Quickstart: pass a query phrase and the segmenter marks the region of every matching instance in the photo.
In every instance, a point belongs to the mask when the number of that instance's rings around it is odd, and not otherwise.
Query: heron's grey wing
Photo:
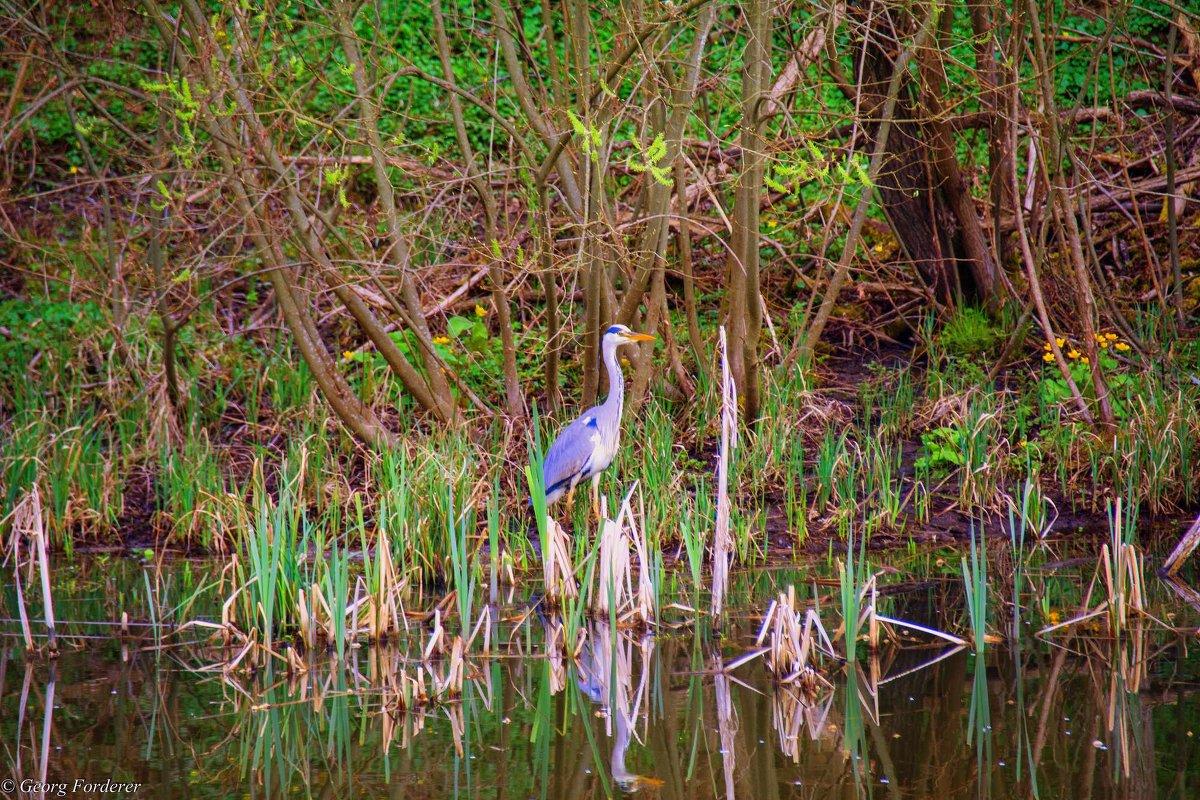
[[[585,469],[596,447],[597,430],[594,411],[590,411],[566,427],[554,441],[544,460],[543,473],[547,502],[552,502],[570,487],[572,480]]]

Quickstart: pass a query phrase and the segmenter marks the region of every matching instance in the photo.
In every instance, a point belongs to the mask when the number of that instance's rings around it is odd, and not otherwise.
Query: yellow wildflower
[[[445,345],[450,343],[449,337],[445,336],[435,336],[432,340],[434,344]]]
[[[72,164],[69,168],[69,173],[72,174],[77,174],[79,170],[77,166]]]
[[[481,318],[487,316],[487,310],[477,303],[475,306],[475,312],[476,316]]]
[[[883,252],[884,248],[882,244],[876,244],[873,248],[873,253],[879,254]]]
[[[1055,359],[1053,353],[1049,352],[1043,354],[1043,360],[1048,363],[1052,363]]]
[[[1043,349],[1044,351],[1049,352],[1052,350],[1051,346],[1049,342],[1045,343],[1044,342]]]
[[[1062,337],[1056,337],[1056,343],[1059,348],[1064,347],[1066,340]]]
[[[1118,342],[1113,346],[1117,350],[1123,352],[1130,350],[1130,345],[1124,342]]]
[[[343,358],[346,360],[350,360],[354,357],[355,353],[348,350],[343,352]]]
[[[1089,357],[1085,356],[1084,356],[1079,360],[1085,365],[1090,365],[1090,361]]]
[[[1116,334],[1111,332],[1104,335],[1107,340],[1111,342],[1116,341],[1118,338]]]
[[[1073,348],[1067,352],[1068,358],[1072,359],[1076,359],[1080,357],[1081,353]]]
[[[1102,349],[1107,349],[1110,343],[1105,339],[1100,339],[1098,342],[1098,346]]]

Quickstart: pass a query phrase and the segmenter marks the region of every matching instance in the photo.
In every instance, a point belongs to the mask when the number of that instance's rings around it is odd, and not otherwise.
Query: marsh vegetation
[[[162,3],[96,8],[0,1],[0,541],[0,696],[9,775],[35,781],[117,776],[200,794],[468,796],[801,796],[840,790],[860,796],[1191,797],[1200,778],[1190,763],[1196,669],[1188,644],[1200,617],[1193,565],[1162,561],[1200,509],[1200,19],[1183,5],[1133,3],[1100,11],[1086,3],[692,2]],[[602,478],[599,518],[584,491],[547,509],[541,464],[555,434],[606,391],[600,336],[613,323],[658,337],[627,350],[622,447]]]

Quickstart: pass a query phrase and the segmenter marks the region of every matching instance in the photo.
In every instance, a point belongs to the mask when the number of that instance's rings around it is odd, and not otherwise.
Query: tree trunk
[[[923,88],[921,96],[927,114],[923,120],[927,137],[932,145],[930,153],[937,191],[941,193],[956,222],[955,253],[960,253],[971,276],[978,299],[993,312],[998,310],[995,306],[996,269],[976,207],[957,160],[955,139],[946,120],[949,112],[943,99],[947,81],[944,59],[949,48],[953,12],[941,13],[938,44],[921,53]],[[961,269],[961,261],[954,266]]]
[[[756,421],[761,403],[758,345],[762,322],[762,303],[760,287],[759,213],[764,171],[763,113],[761,107],[767,95],[770,66],[771,15],[766,0],[748,0],[743,7],[747,24],[747,40],[742,90],[741,171],[735,192],[732,241],[726,267],[728,302],[727,321],[730,369],[744,403],[744,418],[749,423]]]
[[[994,268],[974,205],[963,182],[940,105],[940,91],[925,92],[927,114],[920,115],[913,82],[906,75],[901,85],[887,149],[876,188],[891,229],[910,262],[941,301],[954,306],[964,292],[987,302],[992,293]],[[857,101],[872,138],[878,136],[887,89],[906,29],[913,27],[912,18],[899,4],[863,3],[859,1],[849,9],[856,22],[852,29],[868,32],[856,41],[856,68],[860,76]],[[928,62],[936,54],[918,54]],[[936,81],[943,81],[939,64]]]

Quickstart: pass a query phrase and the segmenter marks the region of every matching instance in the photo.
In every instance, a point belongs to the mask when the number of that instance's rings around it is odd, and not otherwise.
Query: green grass
[[[54,547],[68,552],[77,542],[115,535],[125,514],[130,476],[147,469],[155,492],[151,498],[170,541],[204,550],[237,549],[254,506],[246,464],[232,469],[231,457],[258,457],[271,495],[281,483],[293,486],[290,501],[303,510],[314,529],[341,531],[352,521],[355,503],[362,503],[367,525],[387,537],[399,571],[418,583],[449,578],[452,571],[448,494],[428,488],[455,486],[454,514],[468,501],[475,520],[495,491],[512,498],[513,474],[492,455],[511,446],[495,425],[475,442],[464,432],[416,432],[397,450],[371,454],[358,446],[322,411],[304,370],[285,372],[271,359],[260,366],[261,379],[246,379],[226,396],[224,418],[245,406],[249,386],[262,398],[261,421],[296,420],[295,432],[246,449],[213,443],[221,422],[194,415],[175,435],[161,427],[162,416],[143,401],[100,415],[77,388],[50,408],[17,412],[3,423],[4,446],[0,461],[7,507],[36,479],[44,490],[47,521]],[[800,423],[804,400],[785,384],[771,384],[773,419],[750,438],[733,461],[740,481],[733,525],[740,557],[747,562],[763,557],[764,509],[779,502],[793,541],[800,545],[814,532],[810,512],[843,532],[856,519],[866,537],[878,530],[902,531],[911,517],[919,525],[950,497],[965,511],[990,508],[1003,489],[1031,485],[1030,527],[1042,531],[1050,519],[1050,494],[1077,509],[1096,508],[1096,487],[1113,487],[1149,513],[1167,513],[1196,501],[1195,455],[1200,403],[1195,390],[1145,375],[1149,393],[1139,403],[1139,416],[1107,445],[1074,423],[1060,424],[1047,414],[1035,425],[1010,421],[1025,411],[1037,416],[1032,390],[995,404],[987,393],[971,396],[961,415],[925,432],[923,453],[911,478],[904,478],[900,447],[906,420],[935,399],[905,390],[914,385],[905,372],[878,377],[880,390],[860,394],[860,425]],[[606,489],[618,491],[640,480],[649,536],[655,552],[685,545],[687,537],[709,529],[712,513],[707,460],[688,455],[706,447],[709,431],[682,430],[659,399],[627,419],[622,457],[605,478]],[[499,505],[492,535],[517,566],[527,563],[522,506],[505,500]],[[587,501],[577,504],[578,523],[586,522]],[[575,546],[584,554],[587,540],[577,538]],[[472,491],[487,474],[486,482],[482,493]],[[685,485],[691,501],[678,500]]]
[[[38,388],[46,402],[12,409],[0,422],[0,476],[6,513],[36,480],[42,488],[51,545],[68,556],[83,542],[120,542],[124,522],[149,503],[151,528],[171,545],[238,555],[235,623],[264,642],[294,636],[301,623],[301,594],[311,626],[322,598],[318,638],[331,644],[394,634],[402,621],[385,599],[400,589],[420,593],[459,588],[457,614],[465,634],[486,585],[495,597],[506,570],[537,568],[527,537],[527,496],[539,497],[540,457],[547,436],[571,416],[572,405],[551,422],[537,413],[525,447],[502,422],[470,418],[460,430],[435,430],[403,408],[388,422],[405,433],[401,446],[376,453],[360,446],[330,417],[309,373],[285,347],[272,350],[243,341],[226,346],[208,343],[228,380],[199,380],[204,371],[188,367],[186,393],[179,409],[167,408],[162,395],[56,377]],[[827,535],[860,543],[878,534],[916,531],[949,505],[961,513],[1002,510],[1006,492],[1021,502],[1019,523],[1031,538],[1050,527],[1057,507],[1101,511],[1106,493],[1121,494],[1130,513],[1170,514],[1197,502],[1196,443],[1200,435],[1200,390],[1165,370],[1137,371],[1126,422],[1110,440],[1099,437],[1046,401],[1039,370],[1013,376],[1004,387],[969,385],[972,373],[943,331],[930,330],[933,380],[911,365],[876,367],[835,414],[821,405],[827,396],[811,374],[772,376],[766,381],[762,422],[745,436],[733,459],[733,532],[738,563],[752,567],[776,559],[766,536],[769,520],[783,519],[795,548]],[[693,603],[698,603],[713,525],[712,452],[716,431],[714,384],[700,371],[696,397],[681,406],[656,395],[624,420],[622,453],[602,482],[613,502],[638,480],[647,540],[645,566],[657,604],[677,586],[673,553]],[[593,569],[587,499],[576,504],[572,551],[579,580]],[[360,577],[374,604],[371,625],[345,617]],[[580,634],[589,604],[586,591],[563,608],[572,635]],[[159,353],[144,331],[131,337],[130,347],[153,362]],[[923,447],[916,465],[902,458],[923,426]],[[967,580],[973,585],[983,565],[971,562]],[[206,334],[197,329],[189,341],[199,346]],[[379,386],[375,398],[394,397]],[[489,559],[477,554],[487,540]]]
[[[997,345],[999,333],[983,310],[969,306],[964,306],[957,309],[938,334],[938,342],[945,351],[951,355],[966,356],[987,352]]]

